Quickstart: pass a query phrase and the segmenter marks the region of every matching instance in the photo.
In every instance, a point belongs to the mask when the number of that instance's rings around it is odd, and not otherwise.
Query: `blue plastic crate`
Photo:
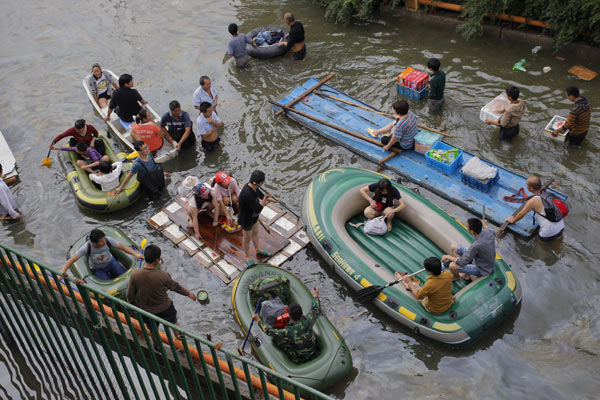
[[[429,89],[426,87],[419,91],[402,85],[396,82],[397,91],[398,95],[417,101],[421,101],[429,96]]]
[[[435,159],[430,157],[429,155],[432,150],[439,150],[446,151],[455,148],[443,142],[439,141],[431,147],[430,151],[425,154],[426,160],[426,164],[431,166],[447,174],[452,174],[462,163],[463,155],[463,151],[459,149],[459,154],[452,163],[448,165],[444,162],[441,162]]]
[[[497,170],[495,177],[487,180],[485,182],[478,179],[470,176],[466,174],[461,170],[461,181],[465,184],[486,193],[489,192],[492,187],[498,182],[499,178],[499,173]]]

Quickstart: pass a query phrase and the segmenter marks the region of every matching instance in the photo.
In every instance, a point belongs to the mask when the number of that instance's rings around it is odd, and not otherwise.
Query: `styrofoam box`
[[[566,138],[567,132],[565,131],[562,132],[555,137],[552,137],[551,135],[553,131],[552,126],[553,126],[555,122],[560,121],[565,122],[567,118],[557,115],[556,114],[546,126],[544,130],[547,133],[551,136],[553,140],[561,142],[564,142]]]
[[[494,100],[499,97],[503,99],[509,105],[509,101],[507,96],[505,92],[502,93],[502,94],[493,99],[483,107],[481,108],[480,115],[480,120],[484,122],[489,118],[497,122],[501,115],[492,113],[490,110],[491,105]]]

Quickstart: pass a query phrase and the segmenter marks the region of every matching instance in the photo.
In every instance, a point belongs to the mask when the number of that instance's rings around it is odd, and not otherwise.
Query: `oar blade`
[[[46,167],[50,167],[51,165],[51,161],[49,157],[46,157],[43,161],[41,165],[42,166]]]
[[[362,289],[357,292],[358,301],[363,304],[371,302],[376,298],[377,298],[384,288],[385,287],[377,285],[373,285]]]

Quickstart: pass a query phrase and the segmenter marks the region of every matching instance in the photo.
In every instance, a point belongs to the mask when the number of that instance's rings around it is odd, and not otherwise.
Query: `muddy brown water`
[[[53,2],[7,1],[0,3],[0,126],[17,159],[22,180],[14,189],[26,221],[2,226],[0,241],[53,266],[60,267],[70,244],[99,223],[117,225],[137,241],[145,237],[162,247],[169,273],[192,289],[204,288],[210,293],[211,303],[203,307],[173,293],[182,326],[201,334],[209,332],[228,349],[235,350],[243,338],[233,319],[230,290],[207,271],[197,266],[148,226],[144,219],[156,213],[188,173],[206,177],[223,168],[244,180],[256,167],[266,171],[268,188],[289,208],[299,214],[303,192],[314,175],[329,168],[346,165],[372,168],[376,166],[289,120],[274,118],[267,98],[278,98],[310,77],[322,77],[333,70],[338,75],[330,84],[365,102],[388,111],[395,96],[392,80],[405,66],[424,67],[429,57],[438,56],[447,74],[446,102],[442,116],[429,116],[423,103],[410,103],[422,123],[457,134],[450,142],[524,175],[535,173],[561,180],[561,190],[569,195],[572,207],[563,241],[548,245],[507,235],[498,242],[499,253],[511,264],[523,287],[522,309],[492,333],[467,350],[453,350],[418,337],[371,307],[364,309],[335,273],[309,247],[284,265],[310,286],[320,287],[324,309],[345,338],[352,353],[356,373],[328,392],[338,398],[496,398],[577,399],[597,398],[600,387],[596,372],[600,369],[600,328],[599,217],[600,78],[586,83],[566,73],[574,63],[597,69],[600,63],[592,57],[556,61],[548,48],[532,56],[529,46],[483,39],[466,42],[450,28],[430,26],[385,15],[363,24],[344,27],[325,22],[322,11],[307,1],[110,1],[102,2],[57,0]],[[104,216],[83,213],[75,204],[56,157],[50,170],[39,167],[51,139],[81,117],[102,130],[106,125],[93,114],[80,82],[94,61],[118,73],[133,73],[135,86],[160,114],[166,110],[169,101],[177,98],[192,115],[191,99],[200,75],[209,75],[220,96],[219,114],[224,121],[223,147],[209,155],[193,150],[165,166],[173,174],[168,185],[169,194],[156,202],[141,201],[120,213]],[[306,26],[308,55],[303,62],[295,62],[289,57],[253,62],[246,71],[238,71],[225,57],[228,23],[236,21],[243,32],[282,21],[283,12],[292,10]],[[552,143],[542,129],[554,114],[566,115],[570,104],[563,92],[566,85],[578,85],[594,106],[590,134],[580,149]],[[519,86],[528,106],[519,137],[511,143],[499,143],[494,130],[478,120],[479,108],[510,84]],[[0,351],[2,397],[63,398],[60,394],[44,385],[37,368],[2,345]],[[426,196],[463,221],[468,213],[425,192]],[[528,72],[511,71],[512,63],[526,57]],[[553,69],[548,75],[540,72],[545,65]]]

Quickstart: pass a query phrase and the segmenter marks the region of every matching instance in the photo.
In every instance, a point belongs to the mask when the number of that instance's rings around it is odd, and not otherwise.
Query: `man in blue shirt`
[[[249,57],[246,50],[246,44],[253,44],[253,41],[246,35],[242,33],[238,35],[238,27],[236,23],[231,23],[228,27],[228,31],[233,37],[228,44],[228,54],[230,57],[234,57],[237,68],[242,68],[246,66],[249,61]]]

